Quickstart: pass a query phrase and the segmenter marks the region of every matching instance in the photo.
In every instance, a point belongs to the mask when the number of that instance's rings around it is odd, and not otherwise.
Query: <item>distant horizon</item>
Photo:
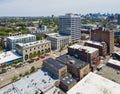
[[[115,14],[116,13],[120,13],[119,8],[119,4],[118,0],[0,0],[0,8],[1,14],[0,12],[0,17],[7,16],[7,17],[14,16],[16,17],[21,16],[19,17],[28,16],[32,16],[30,17],[37,16],[49,16],[53,14],[56,16],[63,15],[66,13],[80,14],[95,13],[111,13]]]
[[[56,15],[53,14],[44,16],[40,15],[41,16],[37,15],[37,16],[30,15],[26,16],[28,15],[23,16],[25,15],[21,16],[23,15],[19,16],[13,16],[15,15],[11,16],[7,15],[9,16],[1,16],[0,14],[0,17],[51,17],[53,15],[56,17],[67,14],[65,12],[64,14]],[[83,14],[77,13],[71,13],[74,14],[83,15],[92,14],[96,14],[100,13],[101,14],[103,15],[104,14],[108,15],[107,14],[113,15],[111,14],[115,15],[116,14],[120,14],[120,13],[103,13],[98,12],[98,13],[90,13]],[[69,13],[69,12],[68,11],[68,13]]]

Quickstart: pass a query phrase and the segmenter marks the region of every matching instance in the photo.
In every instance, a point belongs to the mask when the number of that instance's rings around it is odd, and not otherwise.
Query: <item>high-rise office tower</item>
[[[81,23],[80,16],[75,15],[71,14],[67,14],[63,16],[59,16],[59,21],[58,19],[59,23],[59,33],[63,35],[71,35],[71,40],[74,42],[76,42],[80,40],[81,33],[80,29]]]

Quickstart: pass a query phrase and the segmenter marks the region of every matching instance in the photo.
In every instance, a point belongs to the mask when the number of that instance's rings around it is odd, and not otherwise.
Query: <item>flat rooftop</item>
[[[49,67],[55,70],[58,70],[66,66],[66,65],[59,62],[51,58],[49,58],[47,59],[42,62],[46,64],[50,66]]]
[[[116,69],[106,65],[105,67],[104,65],[100,71],[97,71],[97,75],[98,74],[106,78],[111,80],[120,84],[120,74],[117,73],[119,70]]]
[[[64,38],[68,38],[69,36],[62,35],[58,33],[49,33],[51,34],[46,34],[47,36],[58,39]]]
[[[62,91],[58,88],[54,87],[47,92],[44,94],[62,94],[60,92]]]
[[[91,72],[80,81],[72,88],[66,93],[69,94],[120,94],[120,90],[119,92],[120,88],[120,84],[118,84],[101,76]]]
[[[118,51],[114,51],[113,53],[118,54],[116,55],[120,56],[120,50],[116,50]]]
[[[67,77],[61,78],[63,79],[59,80],[67,86],[69,86],[71,84],[76,82],[77,81],[70,76],[65,76]]]
[[[14,60],[21,58],[23,57],[19,55],[15,52],[13,51],[6,51],[8,52],[4,52],[0,54],[0,64],[1,64]]]
[[[75,44],[71,46],[68,47],[70,48],[82,50],[82,49],[86,50],[87,53],[92,53],[96,51],[98,51],[98,49],[92,47],[79,45],[80,44]]]
[[[53,79],[47,74],[49,73],[42,71],[41,69],[36,72],[30,75],[26,76],[22,78],[16,82],[5,87],[0,90],[0,94],[41,94],[41,92],[43,92],[47,94],[49,94],[45,92],[47,92],[53,88],[55,84],[56,81],[58,81]],[[39,93],[36,93],[37,92]]]
[[[35,37],[37,36],[30,34],[20,34],[22,35],[10,36],[6,38],[13,40],[25,38],[34,36]]]
[[[95,44],[93,45],[104,46],[101,44],[102,43],[94,40],[90,40],[86,41],[86,43]]]
[[[120,61],[112,59],[111,58],[108,62],[108,63],[118,66],[120,66]]]
[[[64,54],[64,55],[57,57],[57,60],[65,64],[69,61],[70,63],[71,64],[78,68],[82,68],[88,64],[88,63],[74,57],[69,55]]]
[[[27,48],[35,46],[40,45],[47,43],[50,43],[50,41],[46,40],[38,40],[40,41],[36,41],[27,43],[19,43],[15,44],[18,45],[24,49]]]

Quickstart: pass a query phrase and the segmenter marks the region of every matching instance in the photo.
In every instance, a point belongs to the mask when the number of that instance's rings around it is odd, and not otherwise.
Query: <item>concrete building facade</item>
[[[71,41],[71,36],[64,36],[57,33],[49,33],[51,34],[47,34],[47,40],[50,40],[51,42],[51,49],[55,50],[59,50],[63,47],[67,46]]]
[[[113,52],[114,48],[114,31],[109,29],[102,28],[98,28],[100,29],[91,30],[91,40],[97,40],[95,41],[105,42],[107,45],[107,53],[110,54]]]
[[[43,55],[45,53],[47,53],[51,51],[51,42],[47,40],[39,40],[41,41],[37,41],[28,43],[23,44],[25,43],[17,43],[16,46],[16,52],[21,55],[22,55],[24,60],[27,60],[32,58],[33,57]]]
[[[16,43],[26,43],[36,41],[36,36],[35,35],[27,34],[18,34],[20,35],[16,35],[7,37],[7,48],[10,50],[12,50],[16,48]]]
[[[87,46],[84,46],[77,44],[73,45],[68,47],[68,54],[77,58],[86,62],[90,63],[90,66],[92,71],[96,70],[97,67],[100,63],[99,54],[99,50],[95,48]]]
[[[85,42],[85,46],[88,46],[99,49],[99,56],[106,56],[107,54],[107,46],[105,42],[101,42],[90,40],[92,41],[87,41]]]
[[[65,35],[71,35],[71,40],[74,42],[76,42],[80,40],[81,36],[80,37],[81,33],[80,29],[81,23],[80,16],[78,16],[71,14],[67,14],[64,16],[59,16],[59,21],[58,19],[59,23],[59,33]]]

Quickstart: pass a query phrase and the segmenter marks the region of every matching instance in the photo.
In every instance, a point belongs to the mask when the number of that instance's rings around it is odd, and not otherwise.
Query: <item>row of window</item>
[[[38,49],[40,49],[42,47],[43,48],[44,48],[42,45],[41,47],[39,46]],[[33,49],[36,50],[36,47]],[[46,48],[47,45],[45,45]],[[32,51],[32,49],[29,50]],[[26,52],[28,51],[27,49]],[[48,45],[49,47],[49,44]]]

